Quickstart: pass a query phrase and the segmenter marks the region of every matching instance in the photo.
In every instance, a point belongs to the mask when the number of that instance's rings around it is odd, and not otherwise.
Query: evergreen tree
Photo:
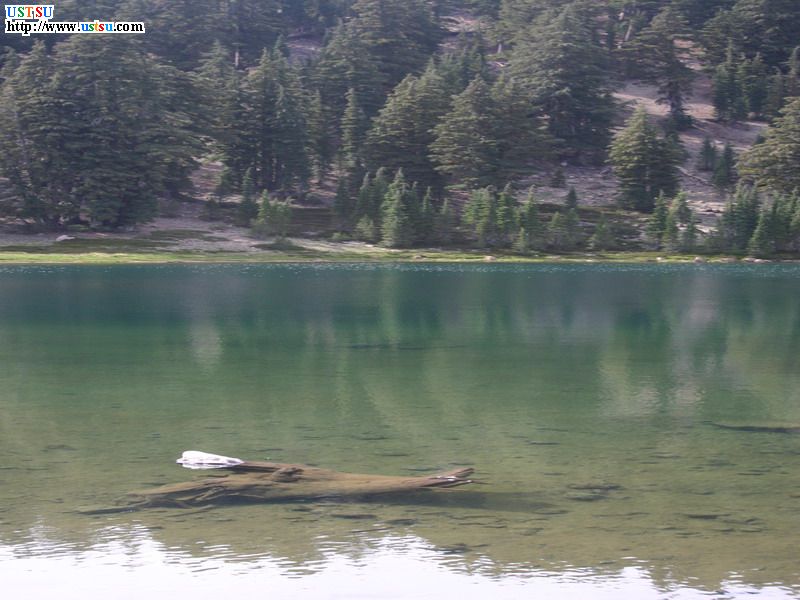
[[[436,219],[435,238],[438,242],[444,245],[451,244],[456,236],[458,225],[458,215],[452,204],[446,199],[443,203]]]
[[[716,235],[722,250],[737,253],[746,251],[749,242],[756,228],[759,219],[760,201],[755,188],[739,185],[733,198],[728,204],[718,222]]]
[[[48,227],[57,227],[86,218],[96,227],[121,227],[145,221],[155,215],[158,197],[177,194],[188,185],[188,174],[195,166],[194,158],[203,150],[193,105],[199,94],[187,77],[174,68],[156,63],[144,51],[141,40],[131,36],[75,36],[59,44],[51,57],[38,43],[3,83],[3,104],[13,108],[0,116],[0,168],[22,200],[22,214]]]
[[[605,153],[610,137],[610,126],[615,107],[611,91],[607,51],[599,41],[595,31],[594,9],[588,4],[569,4],[562,10],[542,16],[520,37],[512,55],[509,67],[511,74],[526,94],[533,108],[546,116],[547,130],[553,138],[562,142],[561,151],[568,158],[595,161]]]
[[[563,168],[560,166],[558,166],[551,176],[549,183],[551,187],[559,188],[563,188],[566,184],[566,177]]]
[[[382,234],[381,243],[389,248],[401,248],[408,247],[414,242],[413,219],[413,206],[417,199],[407,183],[402,170],[399,170],[388,189],[383,202]]]
[[[348,228],[351,224],[356,212],[351,192],[346,178],[340,178],[337,185],[336,193],[334,199],[333,210],[341,227]],[[368,182],[368,174],[366,177]]]
[[[305,118],[304,93],[297,76],[283,56],[278,53],[265,50],[257,66],[249,72],[245,81],[243,98],[245,122],[238,125],[247,132],[234,148],[236,154],[224,157],[230,169],[241,168],[243,162],[254,170],[254,178],[257,189],[286,190],[298,185],[304,186],[310,174],[307,150],[309,145]]]
[[[751,60],[742,60],[739,65],[737,71],[737,82],[746,110],[758,117],[763,115],[766,105],[768,85],[769,78],[767,68],[762,59],[759,53]]]
[[[472,81],[464,91],[453,99],[452,110],[444,116],[434,130],[435,139],[430,146],[431,156],[437,165],[436,169],[448,177],[452,184],[464,187],[482,187],[502,184],[524,172],[533,157],[543,158],[549,155],[551,145],[549,137],[543,132],[538,118],[533,116],[522,101],[513,82],[503,78],[491,87],[480,77]]]
[[[661,240],[661,246],[668,251],[674,252],[680,249],[680,230],[679,225],[680,221],[679,214],[674,205],[668,211],[663,234]]]
[[[769,78],[764,113],[770,121],[778,117],[786,99],[785,79],[780,69],[776,69],[772,76]]]
[[[738,52],[750,57],[760,52],[767,66],[777,66],[785,62],[800,37],[800,17],[795,0],[738,0],[727,10],[721,11],[707,23],[700,38],[710,63],[720,63],[724,58],[726,44],[731,41]]]
[[[238,225],[245,227],[249,227],[251,223],[258,215],[259,207],[255,200],[255,190],[253,178],[253,170],[251,168],[246,171],[242,185],[242,197],[237,209],[237,216],[236,220]]]
[[[355,229],[355,235],[357,239],[366,242],[374,242],[378,240],[378,232],[379,230],[372,218],[364,214],[358,222]]]
[[[698,241],[698,234],[697,219],[692,211],[691,211],[685,227],[681,233],[680,248],[681,252],[692,252],[697,249]]]
[[[569,251],[574,249],[578,242],[579,236],[579,221],[576,210],[570,210],[565,213],[559,212],[554,213],[548,227],[548,234],[550,247],[557,251]]]
[[[360,106],[357,93],[354,88],[350,88],[347,93],[347,104],[341,120],[341,133],[340,162],[342,167],[351,177],[356,175],[362,167],[362,152],[367,130],[369,126],[368,118]]]
[[[713,102],[717,118],[726,121],[738,120],[746,118],[747,108],[746,101],[743,94],[741,83],[737,76],[738,72],[737,59],[733,45],[729,43],[726,55],[725,61],[717,66],[712,82],[713,86]]]
[[[545,244],[545,230],[540,218],[538,204],[532,190],[530,190],[526,199],[519,210],[518,219],[520,226],[520,231],[517,238],[518,243],[517,250],[521,248],[525,251],[542,249]]]
[[[363,41],[367,53],[375,60],[382,77],[384,89],[390,89],[397,85],[403,77],[418,70],[426,64],[441,38],[441,32],[435,20],[427,0],[406,0],[400,3],[393,0],[356,0],[352,8],[356,17],[350,24],[356,36]]]
[[[386,104],[375,119],[366,139],[366,156],[369,168],[381,166],[394,170],[402,168],[409,181],[440,189],[441,183],[439,175],[429,157],[428,148],[434,140],[433,128],[450,107],[443,80],[431,66],[420,78],[409,74],[388,97]]]
[[[319,184],[324,180],[330,168],[334,152],[332,129],[326,116],[321,93],[316,90],[308,104],[308,112],[306,117],[308,133],[308,154],[312,160],[314,173]]]
[[[490,186],[472,191],[464,210],[463,221],[473,231],[480,247],[485,247],[493,244],[496,234],[496,209],[495,192]]]
[[[708,137],[706,137],[703,142],[698,161],[697,166],[699,170],[708,172],[709,171],[713,171],[716,165],[717,159],[717,151],[716,147]]]
[[[569,191],[565,199],[565,208],[568,210],[577,209],[578,205],[578,197],[574,187],[570,187]]]
[[[611,225],[607,221],[605,214],[602,214],[596,226],[593,234],[589,240],[589,247],[595,251],[603,251],[611,249],[616,245],[616,243]]]
[[[686,192],[680,192],[675,196],[670,205],[670,212],[675,213],[676,221],[679,225],[685,225],[689,222],[691,215],[691,210],[688,204]]]
[[[667,229],[667,221],[669,213],[669,209],[666,197],[662,191],[657,198],[653,212],[648,221],[647,228],[647,232],[650,238],[655,241],[659,247]]]
[[[376,172],[374,177],[370,177],[369,173],[365,176],[358,194],[356,209],[356,216],[359,218],[363,216],[369,216],[376,226],[380,226],[382,215],[382,206],[389,187],[391,183],[388,178],[388,172],[386,168],[382,167]]]
[[[672,7],[667,7],[651,21],[649,25],[626,46],[626,51],[633,60],[633,74],[644,80],[658,85],[659,103],[668,105],[671,124],[678,131],[690,125],[692,119],[686,114],[685,107],[686,98],[690,95],[693,79],[693,71],[681,60],[676,47],[676,40],[687,31],[688,25],[680,14]]]
[[[760,212],[758,222],[752,236],[749,241],[747,249],[748,253],[754,256],[764,258],[772,256],[776,252],[774,214],[771,210],[767,209]]]
[[[789,101],[779,117],[766,131],[764,141],[745,152],[739,164],[739,170],[743,176],[758,182],[758,184],[777,192],[790,193],[800,188],[800,97]]]
[[[479,33],[471,37],[459,36],[456,49],[448,51],[435,63],[435,69],[444,82],[450,96],[461,93],[477,76],[487,80],[491,77],[487,62],[483,36]]]
[[[497,197],[496,202],[496,226],[500,244],[507,246],[519,225],[517,218],[518,216],[518,206],[510,184],[507,184]]]
[[[735,182],[736,178],[734,169],[736,162],[734,151],[730,143],[726,143],[723,151],[716,163],[712,180],[713,185],[719,190],[723,191],[729,189]]]
[[[291,205],[289,202],[272,201],[267,190],[265,190],[262,195],[257,216],[253,225],[253,232],[257,235],[266,237],[271,236],[275,237],[277,241],[282,241],[286,239],[292,216]]]
[[[436,221],[437,215],[431,188],[427,188],[425,196],[423,198],[419,214],[419,222],[415,234],[418,242],[422,244],[429,244],[434,242],[436,230]]]
[[[623,206],[646,212],[652,211],[656,197],[662,192],[668,195],[674,194],[678,187],[678,165],[680,161],[676,151],[667,140],[659,137],[654,127],[649,124],[646,110],[639,108],[623,129],[615,136],[610,152],[610,159],[620,183],[620,201]]]
[[[234,91],[232,87],[236,73],[231,54],[217,39],[209,51],[203,55],[200,66],[196,72],[197,82],[202,94],[202,105],[206,108],[203,117],[207,124],[207,134],[216,140],[220,140],[228,134],[226,128],[232,125],[232,116],[228,114],[230,107],[231,96]]]
[[[796,46],[793,50],[788,61],[788,70],[785,87],[786,96],[791,97],[800,97],[800,46]]]
[[[437,169],[450,177],[453,182],[470,187],[490,184],[493,179],[492,175],[496,152],[496,141],[491,133],[494,127],[489,86],[482,78],[476,78],[469,85],[464,92],[455,97],[452,109],[435,128],[436,139],[431,145],[431,154],[437,164]]]
[[[383,98],[384,84],[376,59],[370,52],[365,40],[361,38],[351,22],[336,27],[311,69],[310,78],[314,86],[321,94],[327,118],[338,123],[346,108],[350,90],[353,90],[361,109],[368,118],[374,117],[380,107]]]
[[[577,210],[575,209],[570,209],[566,211],[564,222],[566,249],[572,250],[577,246],[580,241],[580,222]]]

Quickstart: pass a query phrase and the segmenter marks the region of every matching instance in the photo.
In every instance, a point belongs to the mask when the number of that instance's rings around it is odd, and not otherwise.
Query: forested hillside
[[[144,21],[146,34],[4,35],[0,70],[0,218],[9,226],[31,230],[115,230],[146,222],[178,201],[203,199],[207,217],[234,220],[257,236],[284,238],[298,206],[328,206],[334,216],[326,234],[396,247],[450,246],[506,249],[520,254],[641,247],[768,256],[800,252],[800,4],[795,0],[199,0],[65,0],[55,5],[55,20]],[[705,96],[713,106],[705,115],[692,103]],[[703,208],[711,195],[719,204],[718,214]],[[648,90],[647,102],[628,91]]]

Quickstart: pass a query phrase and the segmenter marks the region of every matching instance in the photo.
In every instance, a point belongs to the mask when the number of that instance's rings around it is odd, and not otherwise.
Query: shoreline
[[[82,252],[68,253],[46,252],[16,252],[0,251],[0,266],[51,265],[112,265],[151,264],[282,264],[286,263],[307,264],[337,264],[360,263],[385,264],[435,264],[440,263],[463,264],[652,264],[718,265],[727,264],[749,265],[758,264],[800,264],[797,258],[777,259],[763,259],[718,255],[708,256],[669,254],[654,252],[613,252],[593,254],[576,254],[529,256],[477,253],[456,250],[432,251],[394,251],[386,248],[383,252],[309,252],[305,251],[223,252],[204,251],[184,252]]]

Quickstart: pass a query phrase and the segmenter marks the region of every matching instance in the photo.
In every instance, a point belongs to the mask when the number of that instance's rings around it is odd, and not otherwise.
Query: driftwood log
[[[171,484],[129,494],[125,500],[126,504],[113,510],[133,510],[156,507],[202,507],[229,502],[278,502],[335,499],[356,499],[389,494],[407,493],[440,488],[449,488],[472,483],[467,477],[474,472],[472,468],[460,468],[433,475],[416,477],[388,476],[338,472],[305,465],[249,461],[241,461],[237,463],[214,467],[228,472],[190,482]]]

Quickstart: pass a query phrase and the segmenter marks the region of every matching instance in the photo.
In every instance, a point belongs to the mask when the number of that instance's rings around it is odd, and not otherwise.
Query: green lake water
[[[216,266],[0,267],[0,586],[6,599],[304,598],[739,598],[800,598],[800,436],[779,428],[800,427],[800,267],[772,265],[680,266],[240,265]],[[412,475],[472,464],[478,485],[370,502],[225,506],[203,511],[168,509],[86,516],[82,508],[111,506],[128,492],[199,476],[173,463],[188,448],[259,460],[308,463],[344,471]]]

